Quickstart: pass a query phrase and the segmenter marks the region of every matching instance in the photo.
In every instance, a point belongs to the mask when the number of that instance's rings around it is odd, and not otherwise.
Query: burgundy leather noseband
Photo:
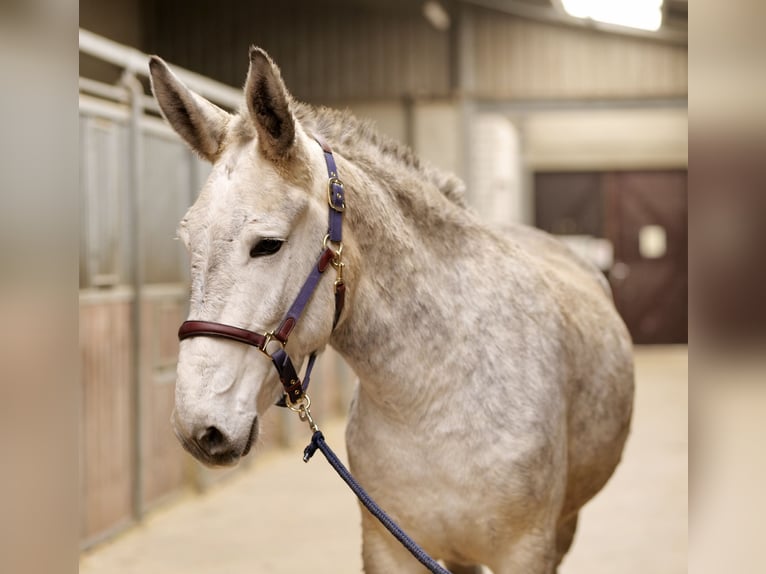
[[[200,336],[225,338],[256,347],[271,359],[278,373],[285,394],[277,404],[283,406],[298,404],[303,399],[316,356],[316,352],[311,353],[302,383],[285,348],[290,334],[293,330],[317,287],[324,271],[331,265],[336,271],[336,280],[334,286],[335,298],[334,329],[343,310],[346,289],[343,277],[342,244],[342,216],[345,209],[345,192],[343,184],[339,178],[332,151],[328,144],[321,138],[314,136],[323,151],[328,172],[328,187],[327,196],[329,208],[328,232],[323,241],[323,250],[292,304],[276,329],[262,333],[220,323],[198,320],[189,320],[184,322],[179,329],[178,336],[180,340]],[[269,346],[273,341],[280,346],[275,352],[269,353]]]

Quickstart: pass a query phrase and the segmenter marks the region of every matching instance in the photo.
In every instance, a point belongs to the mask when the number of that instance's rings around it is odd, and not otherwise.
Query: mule
[[[572,543],[580,508],[602,488],[618,464],[629,429],[633,397],[632,343],[601,273],[546,233],[522,226],[498,230],[485,225],[465,204],[463,183],[455,177],[423,164],[409,149],[377,134],[370,125],[341,112],[301,104],[290,95],[275,64],[263,50],[252,47],[242,108],[231,115],[186,88],[158,56],[150,60],[153,91],[166,120],[197,154],[213,164],[210,176],[177,230],[191,257],[190,319],[213,321],[253,330],[274,329],[314,264],[327,228],[327,167],[314,135],[323,137],[333,149],[346,194],[344,241],[346,303],[334,329],[333,277],[322,277],[286,347],[298,364],[311,352],[331,344],[359,376],[345,434],[350,465],[358,480],[423,548],[455,572],[479,572],[482,564],[496,573],[554,573]],[[257,439],[259,418],[280,396],[281,388],[270,361],[251,346],[220,338],[194,337],[180,343],[172,425],[183,446],[204,464],[235,465]],[[424,568],[366,513],[362,514],[362,559],[366,573],[420,573]]]

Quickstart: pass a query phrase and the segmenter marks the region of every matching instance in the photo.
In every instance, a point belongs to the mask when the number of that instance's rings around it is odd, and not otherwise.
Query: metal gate
[[[188,258],[180,241],[174,241],[176,225],[195,198],[210,168],[191,153],[159,116],[158,107],[145,90],[149,56],[80,29],[80,50],[123,69],[122,81],[113,86],[80,77],[80,201],[81,223],[80,250],[80,349],[82,400],[80,431],[81,538],[85,547],[140,519],[147,510],[187,486],[200,490],[234,471],[207,470],[185,453],[173,435],[170,424],[178,347],[176,331],[186,314],[188,297]],[[344,413],[351,396],[353,375],[337,354],[329,351],[315,373],[312,396],[319,411],[328,416]],[[259,449],[292,444],[294,439],[304,440],[306,428],[282,409],[271,409],[263,419]],[[230,111],[240,106],[241,91],[173,66],[175,72],[194,90]]]
[[[80,50],[122,67],[124,72],[119,85],[108,85],[80,78],[80,340],[82,399],[81,435],[81,537],[85,546],[141,518],[145,511],[188,484],[198,484],[205,477],[179,447],[170,428],[177,349],[176,329],[185,315],[188,296],[186,256],[178,242],[173,241],[176,224],[193,200],[209,167],[196,158],[158,116],[157,109],[140,80],[148,71],[148,56],[80,30]],[[231,106],[239,91],[194,76],[192,81],[217,94],[216,102]]]
[[[169,425],[177,348],[175,332],[185,313],[187,294],[185,260],[182,250],[173,240],[175,226],[191,200],[204,167],[158,119],[142,115],[137,123],[131,116],[131,109],[120,102],[80,95],[81,194],[80,341],[83,394],[81,438],[82,537],[87,543],[126,525],[164,497],[177,491],[184,484],[186,459],[176,443]]]

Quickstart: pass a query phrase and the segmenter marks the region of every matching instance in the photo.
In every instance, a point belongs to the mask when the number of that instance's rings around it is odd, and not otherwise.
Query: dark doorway
[[[559,235],[585,235],[608,239],[613,247],[613,263],[608,273],[617,308],[628,326],[635,343],[648,344],[686,343],[688,339],[687,216],[687,172],[683,170],[658,170],[653,171],[578,172],[536,173],[535,178],[535,220],[538,227]]]

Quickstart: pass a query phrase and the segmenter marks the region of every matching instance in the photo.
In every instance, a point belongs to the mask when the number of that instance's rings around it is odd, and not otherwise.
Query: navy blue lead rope
[[[310,444],[304,450],[303,462],[309,462],[316,450],[320,450],[332,467],[350,488],[363,504],[406,549],[434,574],[451,574],[430,556],[391,519],[377,504],[355,479],[326,442],[323,433],[317,429],[313,434]],[[307,390],[317,353],[311,353],[302,384],[303,392]],[[277,406],[286,406],[284,396]]]
[[[405,548],[427,568],[434,574],[451,574],[432,558],[389,517],[377,504],[353,477],[337,456],[327,444],[321,431],[317,430],[313,435],[310,443],[304,450],[303,462],[308,462],[316,451],[320,450],[332,467],[356,495],[362,503]]]

